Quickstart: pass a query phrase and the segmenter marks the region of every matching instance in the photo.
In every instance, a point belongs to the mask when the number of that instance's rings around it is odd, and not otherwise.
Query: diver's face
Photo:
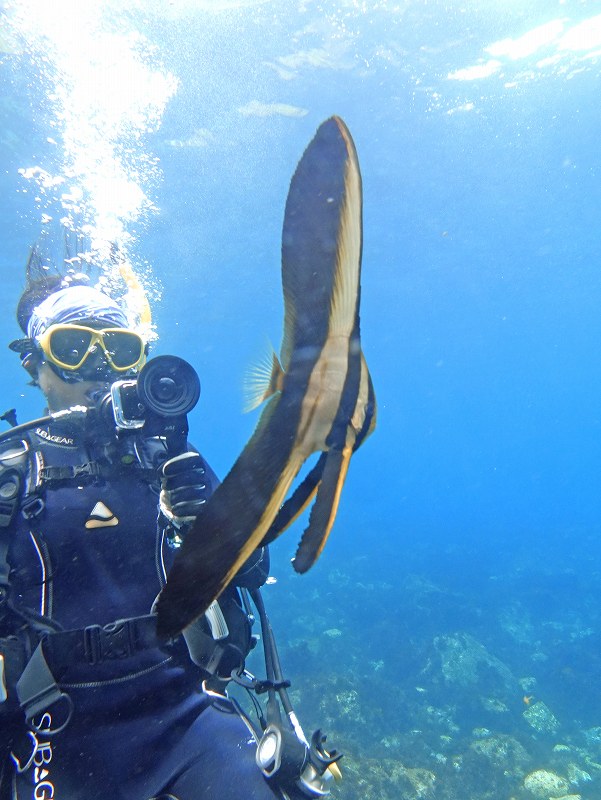
[[[49,411],[54,412],[77,405],[92,406],[99,392],[106,392],[115,381],[137,370],[146,357],[143,340],[136,334],[126,329],[108,328],[100,322],[86,320],[72,325],[50,326],[48,339],[41,338],[39,355],[41,362],[37,377],[38,383],[48,401]],[[95,329],[103,334],[96,340],[89,334]]]
[[[49,412],[53,413],[79,404],[88,407],[93,405],[92,397],[95,393],[107,390],[112,382],[118,379],[118,375],[114,372],[111,379],[104,371],[100,380],[84,380],[72,383],[68,383],[62,380],[47,363],[43,363],[38,367],[37,381],[47,400]]]

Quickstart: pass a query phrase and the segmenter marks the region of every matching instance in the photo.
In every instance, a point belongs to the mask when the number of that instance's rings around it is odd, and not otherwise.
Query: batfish
[[[274,354],[267,387],[262,390],[260,399],[267,401],[255,431],[231,469],[194,522],[178,552],[157,603],[159,637],[174,636],[203,613],[232,580],[256,548],[275,539],[315,497],[307,528],[302,537],[292,566],[299,572],[306,572],[320,556],[334,522],[351,455],[375,427],[376,407],[374,390],[360,342],[360,278],[362,251],[362,185],[356,150],[348,128],[340,117],[333,117],[321,124],[301,159],[291,182],[285,210],[282,241],[282,279],[285,310],[283,338],[279,360]],[[288,492],[306,460],[315,452],[322,455],[287,502]]]

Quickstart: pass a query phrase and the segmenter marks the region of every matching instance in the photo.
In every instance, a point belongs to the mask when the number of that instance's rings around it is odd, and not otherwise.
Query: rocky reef
[[[570,575],[547,580],[544,574],[528,582],[518,569],[505,575],[483,570],[470,581],[450,580],[419,563],[410,564],[396,581],[387,579],[388,567],[366,571],[362,558],[300,579],[283,569],[267,599],[286,674],[293,682],[292,696],[295,707],[308,732],[319,726],[328,734],[328,744],[343,752],[343,782],[334,788],[333,795],[346,800],[582,800],[601,798],[601,703],[595,692],[593,676],[601,661],[593,645],[597,597],[601,588],[594,579],[579,596],[565,594]],[[543,603],[531,587],[543,592]]]

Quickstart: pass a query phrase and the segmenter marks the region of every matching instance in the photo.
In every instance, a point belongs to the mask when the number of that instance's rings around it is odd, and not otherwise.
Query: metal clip
[[[26,520],[30,520],[40,516],[45,507],[45,503],[42,498],[33,496],[25,501],[22,506],[21,513]]]

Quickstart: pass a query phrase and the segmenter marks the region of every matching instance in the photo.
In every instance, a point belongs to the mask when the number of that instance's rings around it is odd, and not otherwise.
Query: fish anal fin
[[[244,411],[249,412],[258,407],[282,388],[285,373],[273,348],[269,345],[269,351],[255,364],[248,370],[244,382]]]
[[[241,567],[261,544],[269,527],[276,516],[293,481],[302,465],[302,461],[293,453],[282,470],[262,514],[249,538],[245,540],[240,548],[232,559],[230,565],[219,584],[218,594],[224,590],[233,579]]]
[[[299,573],[303,573],[309,570],[318,559],[327,541],[337,513],[342,489],[347,474],[353,447],[346,446],[342,450],[332,449],[328,451],[320,485],[319,485],[315,502],[310,515],[309,524],[302,537],[292,563],[295,570]]]
[[[248,464],[256,447],[257,432],[254,436],[187,534],[182,547],[177,554],[157,604],[157,629],[160,637],[174,636],[203,613],[228,585],[255,549],[259,547],[283,502],[303,462],[299,455],[293,451],[279,467],[270,467],[268,457],[260,466],[261,476],[254,475],[248,479]],[[261,486],[267,493],[256,506],[252,505]]]
[[[269,544],[279,537],[305,510],[313,500],[318,489],[326,459],[327,453],[322,453],[314,466],[279,510],[261,545]]]

